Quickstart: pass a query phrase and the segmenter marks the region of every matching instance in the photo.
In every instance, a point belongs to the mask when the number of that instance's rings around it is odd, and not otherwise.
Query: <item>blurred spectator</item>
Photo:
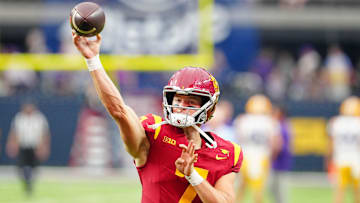
[[[235,87],[234,82],[228,82],[231,81],[236,81],[237,72],[234,71],[230,66],[228,62],[227,57],[223,49],[219,48],[215,48],[214,53],[214,63],[212,67],[210,69],[215,77],[216,77],[219,84],[222,88],[221,90],[223,95],[232,94],[235,92],[234,88],[238,89],[242,87],[241,85]],[[238,96],[242,96],[239,93]]]
[[[280,69],[276,67],[272,72],[269,77],[268,81],[266,87],[265,85],[266,91],[273,100],[280,101],[284,99],[286,95],[287,82],[286,79]]]
[[[8,96],[10,93],[10,88],[7,82],[4,77],[4,72],[0,72],[0,97]]]
[[[154,71],[150,72],[136,72],[138,81],[138,90],[142,91],[143,92],[156,94],[160,96],[159,92],[156,90],[163,88],[163,86],[167,85],[167,78],[169,77],[170,73],[171,72],[159,72]]]
[[[262,92],[263,90],[263,83],[261,78],[258,74],[247,72],[242,72],[234,75],[231,81],[226,81],[232,84],[229,85],[232,87],[233,91],[232,91],[228,93],[232,95],[230,96],[244,97],[248,97],[251,95]]]
[[[86,70],[82,71],[50,71],[42,72],[42,79],[41,88],[43,92],[43,93],[51,95],[67,96],[76,95],[82,94],[86,88],[85,86],[89,83],[90,79],[87,75],[87,74]]]
[[[62,72],[53,71],[49,71],[47,72],[43,72],[42,75],[42,79],[41,88],[43,93],[50,95],[66,95],[66,94],[70,89],[69,87],[70,81],[69,77],[66,77],[69,75],[64,75],[60,73]]]
[[[249,187],[251,192],[253,201],[257,203],[263,202],[265,188],[269,171],[271,167],[271,158],[276,157],[281,147],[281,142],[280,131],[278,121],[273,118],[272,114],[272,105],[269,99],[266,96],[258,94],[251,97],[248,100],[245,107],[246,113],[237,117],[234,124],[239,141],[245,154],[243,164],[241,170],[241,183],[237,196],[237,202],[243,202],[245,187]]]
[[[31,67],[27,64],[20,63],[10,58],[10,62],[8,66],[4,72],[4,76],[5,84],[10,88],[8,93],[13,95],[30,91],[35,89],[39,82],[38,74],[33,70],[33,67]],[[32,29],[26,36],[25,40],[28,53],[46,53],[47,50],[43,33],[38,29]]]
[[[296,68],[293,73],[293,80],[289,92],[289,98],[296,100],[303,100],[310,99],[311,93],[312,88],[319,78],[316,78],[318,69],[319,69],[321,59],[319,53],[310,45],[306,45],[301,48],[299,59]]]
[[[263,48],[260,52],[255,61],[250,69],[250,72],[258,74],[261,78],[265,85],[274,67],[274,50],[269,48]]]
[[[291,165],[291,151],[290,146],[291,135],[290,126],[287,119],[287,115],[286,111],[283,107],[279,106],[275,106],[273,112],[274,117],[279,123],[280,127],[281,141],[280,145],[282,146],[272,163],[273,173],[272,183],[271,186],[272,192],[274,196],[275,203],[287,203],[288,201],[287,195],[288,193],[287,179],[286,172],[290,171]]]
[[[42,91],[46,94],[53,95],[69,96],[82,94],[86,90],[88,82],[91,81],[86,70],[82,71],[49,71],[41,72],[41,77],[42,81],[41,86]],[[60,27],[57,34],[60,41],[59,53],[64,55],[77,54],[76,50],[72,44],[72,40],[71,31],[68,20],[66,20]]]
[[[40,29],[33,28],[35,29],[30,30],[26,37],[25,41],[26,41],[27,52],[30,53],[47,53],[48,51],[44,34]]]
[[[58,38],[60,42],[60,45],[59,52],[65,54],[77,54],[76,48],[73,46],[72,41],[72,35],[68,33],[71,33],[71,27],[70,27],[68,19],[64,19],[64,21],[60,26],[57,33]]]
[[[324,70],[327,82],[328,89],[327,93],[330,100],[335,101],[341,101],[347,97],[351,94],[351,80],[353,72],[353,68],[350,59],[343,51],[338,45],[331,45],[328,50],[328,53],[324,65]]]
[[[310,45],[304,45],[301,49],[300,57],[299,58],[297,68],[297,77],[302,78],[300,79],[305,80],[309,81],[313,79],[314,75],[319,68],[321,59],[319,53]]]
[[[328,127],[328,131],[330,143],[329,147],[330,151],[327,158],[327,165],[331,167],[331,163],[335,164],[336,179],[335,194],[335,203],[340,203],[344,202],[345,192],[348,186],[352,186],[354,197],[354,202],[356,203],[360,202],[360,189],[359,185],[360,181],[360,99],[352,95],[342,102],[338,116],[336,116],[329,121]]]
[[[26,193],[31,196],[33,189],[34,171],[40,162],[44,161],[48,158],[50,151],[50,133],[47,119],[37,108],[34,103],[27,101],[22,106],[20,112],[16,114],[11,124],[11,128],[6,147],[6,150],[9,157],[13,158],[17,157],[18,163],[19,174],[24,184]]]
[[[204,127],[204,130],[213,132],[224,139],[237,143],[239,142],[237,141],[234,129],[231,124],[232,118],[234,112],[234,108],[232,103],[230,101],[224,100],[220,100],[220,101],[217,105],[215,112],[212,119],[209,120]]]
[[[38,83],[38,79],[35,71],[31,69],[24,64],[19,64],[14,61],[15,62],[11,63],[3,73],[4,80],[9,89],[8,91],[9,95],[21,94],[22,93],[28,92],[34,89]]]
[[[281,7],[288,8],[303,8],[309,0],[279,0],[279,3]]]
[[[120,70],[116,72],[117,85],[119,85],[120,89],[125,92],[138,91],[139,89],[139,77],[137,73],[133,71],[126,71]]]
[[[358,59],[356,60],[358,60],[353,74],[352,81],[353,85],[352,86],[352,93],[356,95],[360,95],[360,70],[359,72],[360,68],[360,60]]]
[[[212,68],[211,69],[214,76],[215,77],[216,77],[221,87],[224,84],[232,73],[228,63],[227,60],[226,56],[223,50],[219,49],[215,49],[214,56],[214,64]]]
[[[269,77],[269,79],[265,87],[266,87],[266,91],[269,96],[274,100],[279,101],[281,101],[286,98],[287,94],[288,87],[291,82],[292,73],[295,67],[295,63],[293,58],[289,52],[287,51],[281,51],[278,56],[276,61],[276,65]]]
[[[286,79],[286,81],[290,81],[292,79],[293,73],[294,70],[296,66],[296,62],[293,56],[289,51],[285,50],[281,50],[278,54],[276,61],[276,66],[284,76]]]

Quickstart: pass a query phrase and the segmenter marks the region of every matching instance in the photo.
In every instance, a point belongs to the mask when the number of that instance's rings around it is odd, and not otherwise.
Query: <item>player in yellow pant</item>
[[[342,203],[344,198],[345,190],[346,190],[348,186],[352,187],[354,195],[354,202],[356,203],[360,203],[360,197],[359,182],[360,184],[359,170],[355,168],[347,166],[337,167],[337,177],[336,181],[337,183],[335,197],[335,203]]]
[[[282,143],[280,135],[280,126],[277,120],[272,117],[272,105],[269,99],[263,95],[255,95],[250,97],[245,107],[246,113],[237,117],[234,124],[236,131],[236,133],[242,146],[243,151],[246,155],[244,159],[241,174],[241,184],[237,196],[237,202],[241,203],[244,195],[245,188],[248,187],[251,191],[253,200],[257,203],[263,202],[263,195],[270,167],[270,163],[271,157],[275,157],[276,153],[282,148]]]
[[[266,182],[268,178],[270,167],[269,161],[268,159],[264,159],[264,160],[258,162],[258,163],[254,163],[254,161],[248,160],[244,160],[243,163],[242,167],[240,171],[241,172],[242,180],[240,184],[240,189],[238,195],[238,203],[239,201],[240,203],[243,198],[244,194],[244,192],[247,185],[252,193],[253,198],[255,202],[262,202]],[[257,170],[256,166],[257,167],[260,166]]]
[[[346,187],[352,185],[355,203],[360,203],[360,193],[359,189],[360,171],[360,99],[352,95],[343,102],[340,108],[340,115],[337,116],[331,119],[328,125],[328,129],[330,144],[330,152],[327,158],[327,162],[333,162],[336,167],[336,177],[335,196],[334,203],[343,203]]]

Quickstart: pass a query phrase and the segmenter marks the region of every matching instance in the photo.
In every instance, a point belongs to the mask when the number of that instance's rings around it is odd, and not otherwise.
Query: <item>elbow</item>
[[[233,194],[226,194],[228,193],[224,194],[223,195],[221,198],[221,200],[216,201],[218,202],[222,202],[231,203],[235,203],[235,195]]]
[[[235,202],[235,198],[231,198],[233,197],[229,198],[231,197],[225,197],[221,200],[217,202],[220,202],[233,203]]]
[[[213,201],[208,202],[210,203],[233,203],[236,201],[234,200],[229,200],[225,198],[221,198]]]
[[[219,203],[222,202],[230,203],[234,203],[235,202],[235,198],[230,198],[232,199],[226,198],[224,198],[215,202]]]
[[[211,203],[234,203],[235,201],[235,195],[226,194],[223,192],[217,191],[213,193],[214,196],[210,198],[205,201],[203,200],[204,202]]]
[[[229,203],[235,203],[235,197],[231,198],[233,199],[228,200]]]

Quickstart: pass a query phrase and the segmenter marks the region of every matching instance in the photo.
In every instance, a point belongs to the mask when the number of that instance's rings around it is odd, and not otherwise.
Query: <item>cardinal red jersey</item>
[[[183,174],[176,170],[175,163],[176,159],[180,157],[182,151],[178,144],[184,144],[187,146],[188,142],[182,129],[166,124],[153,129],[151,125],[162,122],[162,118],[155,115],[149,114],[140,118],[150,143],[150,148],[146,164],[137,168],[140,178],[142,186],[142,203],[155,203],[194,202],[196,203],[201,202],[194,189],[185,178]],[[224,175],[234,172],[239,172],[243,157],[240,146],[225,140],[212,133],[211,135],[217,143],[217,149],[212,149],[208,148],[203,140],[202,147],[194,152],[198,154],[198,159],[194,166],[198,173],[212,185],[214,186],[217,180]]]

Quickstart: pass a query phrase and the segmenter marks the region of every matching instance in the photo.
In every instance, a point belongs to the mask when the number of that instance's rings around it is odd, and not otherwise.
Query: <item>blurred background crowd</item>
[[[346,19],[358,16],[349,12],[345,15],[340,15],[345,8],[351,9],[360,4],[356,1],[316,0],[246,1],[225,0],[216,1],[213,36],[215,41],[214,56],[215,62],[213,67],[209,67],[221,84],[224,94],[235,91],[237,97],[245,97],[261,91],[277,101],[291,100],[300,101],[323,101],[338,102],[350,95],[358,92],[358,73],[359,59],[356,53],[358,49],[356,36],[358,28],[355,21],[353,25]],[[77,53],[72,45],[67,10],[62,9],[74,5],[77,1],[63,1],[32,1],[31,6],[42,4],[41,8],[25,12],[26,5],[19,8],[17,4],[29,4],[29,1],[19,1],[14,5],[8,1],[2,1],[3,9],[14,9],[14,12],[23,14],[13,14],[15,20],[8,16],[1,21],[0,51],[7,54],[24,53],[46,54],[51,53],[72,54]],[[158,54],[167,55],[185,52],[194,52],[195,39],[185,29],[182,36],[178,33],[165,33],[164,29],[178,29],[175,24],[180,22],[167,22],[159,16],[154,15],[142,21],[128,20],[117,12],[117,7],[127,1],[105,0],[99,2],[104,6],[107,13],[107,23],[104,32],[103,53],[132,55],[145,54]],[[37,71],[16,62],[5,62],[0,73],[0,96],[5,97],[29,93],[47,95],[72,96],[83,94],[87,84],[87,75],[80,71]],[[141,91],[145,88],[158,94],[165,83],[169,73],[165,72],[133,72],[120,70],[113,73],[121,88],[126,88],[132,91]],[[45,8],[54,14],[47,19],[39,19],[42,15],[30,15],[34,12],[41,12]],[[327,19],[323,15],[338,16],[337,20]],[[278,15],[269,19],[268,15],[278,11]],[[162,44],[167,47],[158,47],[151,46],[157,43]],[[338,8],[339,16],[331,12]],[[153,40],[153,42],[143,43],[147,39]],[[140,36],[141,31],[145,31],[145,36]],[[20,67],[27,70],[15,70]]]

